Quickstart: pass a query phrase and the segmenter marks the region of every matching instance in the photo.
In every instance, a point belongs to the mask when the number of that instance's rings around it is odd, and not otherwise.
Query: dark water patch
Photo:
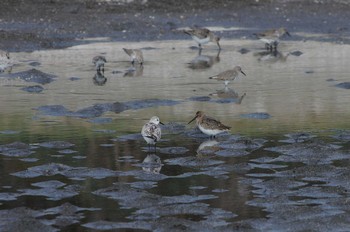
[[[309,142],[307,143],[300,143],[284,145],[276,147],[265,148],[265,150],[281,153],[284,154],[272,160],[276,162],[299,162],[307,164],[330,164],[336,160],[350,159],[350,154],[338,150],[339,146],[334,146],[321,142]]]
[[[44,89],[42,86],[38,85],[33,85],[35,86],[30,86],[21,88],[21,90],[31,93],[39,93],[43,91]]]
[[[7,77],[14,78],[18,78],[23,80],[27,82],[33,82],[41,84],[47,84],[52,82],[56,76],[54,75],[48,74],[43,72],[36,69],[31,69],[31,70],[15,73],[14,73],[7,75]]]
[[[350,82],[341,82],[343,83],[336,84],[335,87],[346,89],[350,89]]]
[[[255,113],[250,113],[246,114],[242,114],[239,116],[243,118],[258,119],[267,119],[271,118],[271,115],[267,113],[263,112],[259,112]]]
[[[39,146],[47,148],[58,149],[63,149],[68,148],[76,145],[73,144],[65,141],[47,141],[49,142],[44,142],[39,144]]]

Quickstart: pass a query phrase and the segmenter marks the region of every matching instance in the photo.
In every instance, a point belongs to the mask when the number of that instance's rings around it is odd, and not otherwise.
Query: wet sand
[[[41,49],[62,48],[74,45],[99,41],[104,37],[109,41],[145,41],[183,39],[188,37],[182,33],[180,33],[175,29],[191,26],[223,27],[228,29],[219,31],[220,36],[224,38],[253,38],[252,33],[266,29],[284,26],[289,30],[292,35],[291,40],[314,40],[329,41],[337,43],[349,43],[349,28],[348,28],[350,5],[348,1],[297,1],[293,0],[275,1],[229,1],[225,0],[213,1],[196,1],[171,3],[167,1],[132,1],[128,3],[121,1],[93,1],[47,0],[33,1],[5,0],[1,2],[0,23],[0,49],[12,51],[31,51]],[[306,38],[301,34],[307,32],[315,36]]]

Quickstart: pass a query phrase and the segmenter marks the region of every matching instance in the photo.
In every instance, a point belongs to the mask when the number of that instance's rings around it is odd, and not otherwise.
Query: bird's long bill
[[[286,34],[291,37],[290,33],[287,31]]]
[[[197,114],[192,120],[187,123],[189,124],[197,118]]]
[[[246,75],[242,70],[241,72],[245,77]]]
[[[164,123],[160,122],[159,123],[159,124],[164,125]]]

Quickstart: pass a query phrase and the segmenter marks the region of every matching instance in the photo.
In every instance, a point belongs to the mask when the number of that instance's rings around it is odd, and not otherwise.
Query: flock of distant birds
[[[197,125],[201,132],[214,138],[217,134],[230,130],[230,127],[223,124],[219,121],[207,115],[202,111],[198,111],[193,119],[188,124],[195,120]],[[142,128],[141,133],[149,148],[152,144],[156,149],[156,144],[161,138],[161,129],[159,124],[163,124],[157,116],[153,116]],[[221,50],[220,42],[220,37],[215,35],[213,32],[206,28],[192,28],[189,30],[183,30],[183,32],[191,36],[194,41],[198,43],[200,52],[202,49],[202,45],[212,42],[217,44],[219,51]],[[285,35],[291,36],[285,28],[281,28],[268,30],[261,33],[256,33],[257,38],[265,43],[265,48],[270,52],[277,51],[277,47],[281,38]],[[225,87],[232,81],[241,74],[246,75],[242,70],[240,66],[235,66],[234,68],[227,70],[209,78],[224,82]],[[132,49],[122,48],[130,58],[133,66],[136,62],[142,67],[144,62],[143,52],[139,49]],[[8,68],[12,67],[13,63],[11,60],[9,52],[3,51],[0,50],[0,72],[4,71]],[[104,70],[104,66],[107,61],[105,57],[100,55],[93,57],[92,62],[95,65],[97,76],[103,76]]]

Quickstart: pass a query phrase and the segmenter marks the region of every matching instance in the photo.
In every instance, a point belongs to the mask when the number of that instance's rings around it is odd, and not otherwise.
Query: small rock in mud
[[[39,85],[34,85],[36,86],[30,86],[21,88],[21,90],[31,93],[39,93],[43,91],[44,89],[43,87]]]
[[[288,53],[292,55],[295,56],[301,56],[303,53],[300,51],[295,51]]]
[[[80,77],[72,77],[68,78],[70,81],[77,81],[81,79]]]
[[[340,83],[334,86],[336,87],[346,89],[350,89],[350,82],[344,82]]]
[[[62,149],[64,150],[59,150],[58,153],[63,154],[71,154],[79,152],[74,150],[68,149]]]
[[[165,161],[167,164],[168,165],[177,165],[185,167],[200,167],[216,165],[224,163],[223,161],[211,159],[207,157],[195,157],[191,156],[189,157],[179,157],[165,160]]]
[[[279,142],[292,143],[301,143],[313,139],[311,138],[315,138],[317,136],[306,132],[302,132],[298,133],[292,133],[284,135],[289,139],[279,140]]]
[[[31,61],[33,62],[28,63],[29,65],[34,67],[42,65],[40,64],[42,63],[35,61]]]
[[[167,154],[178,155],[182,155],[189,151],[190,150],[184,147],[166,147],[164,148],[160,148],[160,153]]]
[[[250,52],[250,50],[245,48],[242,48],[237,51],[241,54],[246,54]]]
[[[271,115],[267,113],[262,112],[259,112],[255,113],[251,113],[245,114],[241,114],[240,117],[245,118],[260,119],[267,119],[271,118]]]
[[[52,82],[56,76],[42,72],[36,69],[31,69],[31,70],[20,72],[7,75],[11,78],[19,78],[25,81],[29,82],[33,82],[41,84],[47,84]]]
[[[65,141],[47,141],[49,142],[44,142],[39,144],[39,146],[47,148],[59,149],[63,149],[68,148],[76,145],[73,144]]]
[[[31,147],[27,144],[20,142],[13,142],[13,143],[2,145],[0,145],[0,153],[5,156],[16,157],[26,157],[35,152],[31,150]]]

